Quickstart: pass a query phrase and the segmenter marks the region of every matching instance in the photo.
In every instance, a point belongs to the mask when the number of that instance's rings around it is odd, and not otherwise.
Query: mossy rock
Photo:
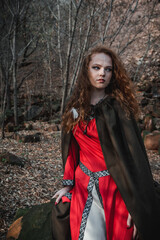
[[[51,221],[51,213],[54,202],[53,200],[51,201],[43,204],[32,206],[34,207],[23,209],[19,209],[16,214],[14,223],[11,226],[8,231],[7,238],[7,240],[15,239],[18,240],[52,240]],[[13,231],[14,235],[12,233]],[[16,230],[17,227],[17,232]]]
[[[142,134],[141,134],[144,141],[145,136],[151,133],[151,132],[147,130],[143,130]]]
[[[32,208],[27,207],[29,208],[22,208],[18,209],[14,218],[14,220],[16,220],[21,217],[22,217],[27,214],[30,210]]]
[[[19,166],[24,167],[25,163],[25,159],[22,158],[15,155],[11,153],[6,151],[2,151],[1,153],[0,151],[0,161],[4,163],[4,164],[9,163],[7,164],[15,165]]]

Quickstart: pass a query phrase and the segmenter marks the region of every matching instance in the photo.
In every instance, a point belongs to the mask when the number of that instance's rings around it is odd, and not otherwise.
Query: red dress
[[[62,198],[62,202],[71,201],[70,214],[70,220],[71,236],[72,240],[88,240],[93,239],[106,240],[132,240],[133,227],[127,229],[127,223],[128,211],[124,202],[116,185],[108,171],[103,155],[97,131],[95,118],[89,121],[86,135],[84,132],[86,125],[82,122],[74,127],[73,134],[79,147],[79,150],[73,140],[70,145],[68,157],[66,162],[63,180],[63,185],[73,185],[73,189]],[[79,151],[80,157],[80,161],[77,167],[76,156],[76,151]],[[101,236],[102,229],[106,231]],[[97,207],[92,209],[93,205]],[[96,237],[96,234],[101,237]],[[105,216],[98,216],[103,214]]]

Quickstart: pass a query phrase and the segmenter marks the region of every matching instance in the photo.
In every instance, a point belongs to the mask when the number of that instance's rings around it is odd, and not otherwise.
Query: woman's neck
[[[92,90],[91,93],[91,102],[89,102],[93,105],[97,104],[100,100],[104,98],[106,94],[105,93],[105,89],[94,89],[96,90]]]

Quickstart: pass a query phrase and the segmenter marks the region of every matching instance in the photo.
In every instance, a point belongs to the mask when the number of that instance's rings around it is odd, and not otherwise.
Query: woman
[[[131,82],[121,62],[114,52],[103,46],[93,48],[84,59],[75,89],[66,107],[62,121],[63,128],[62,137],[62,155],[64,167],[63,188],[54,195],[57,205],[62,198],[62,202],[70,202],[70,227],[72,240],[106,240],[111,240],[152,239],[158,228],[159,213],[158,206],[158,202],[148,161],[144,146],[134,118],[137,118],[138,106],[131,86]]]

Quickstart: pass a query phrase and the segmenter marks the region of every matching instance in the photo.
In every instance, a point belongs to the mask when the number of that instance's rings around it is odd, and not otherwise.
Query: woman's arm
[[[62,182],[64,187],[57,192],[55,194],[52,198],[56,198],[55,204],[58,204],[59,202],[62,198],[64,196],[73,188],[74,184],[74,177],[76,168],[78,164],[79,149],[78,144],[73,136],[74,135],[72,135],[69,146],[68,155],[66,158],[64,167],[64,171],[63,180]],[[63,144],[62,146],[62,154],[63,152]]]
[[[68,155],[66,160],[65,163],[64,169],[63,182],[63,186],[74,186],[75,171],[77,167],[78,163],[79,155],[79,147],[77,142],[73,135],[72,135],[69,147]],[[63,149],[62,150],[63,152]]]

